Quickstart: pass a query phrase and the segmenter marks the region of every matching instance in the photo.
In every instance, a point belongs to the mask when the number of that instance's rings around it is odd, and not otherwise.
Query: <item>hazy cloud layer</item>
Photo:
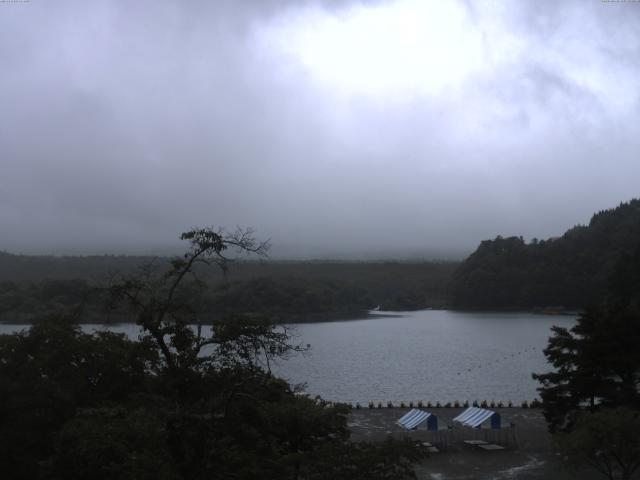
[[[539,2],[431,2],[408,0],[366,2],[224,1],[33,1],[0,5],[0,249],[32,253],[155,251],[171,248],[178,233],[194,225],[254,226],[260,236],[273,238],[276,255],[412,255],[470,251],[480,240],[500,234],[548,237],[587,220],[592,212],[640,194],[640,4],[593,1]]]

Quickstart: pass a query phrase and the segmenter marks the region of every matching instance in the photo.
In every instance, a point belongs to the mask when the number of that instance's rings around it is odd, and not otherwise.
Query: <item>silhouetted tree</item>
[[[191,245],[184,257],[172,260],[166,272],[150,265],[138,274],[123,277],[109,287],[114,301],[126,301],[142,331],[138,342],[113,333],[83,333],[78,327],[62,319],[45,321],[20,334],[0,336],[0,460],[4,477],[19,479],[195,479],[321,479],[330,473],[333,480],[360,478],[395,480],[414,476],[410,465],[424,456],[412,443],[392,441],[374,445],[350,443],[346,421],[349,408],[345,405],[331,405],[309,398],[283,380],[275,378],[270,372],[270,360],[299,350],[286,331],[263,316],[237,316],[206,322],[191,302],[191,295],[201,286],[196,265],[207,264],[227,269],[227,248],[263,254],[267,244],[256,242],[250,232],[240,231],[230,235],[210,229],[197,229],[182,235]]]
[[[544,413],[552,431],[570,429],[581,409],[595,410],[601,406],[625,406],[636,407],[640,406],[640,396],[637,391],[640,380],[640,354],[637,347],[640,341],[640,316],[634,311],[609,309],[605,307],[592,307],[580,316],[576,325],[570,329],[558,327],[553,328],[554,335],[550,338],[545,354],[555,370],[545,374],[534,374],[533,378],[543,383],[539,390],[543,405]]]
[[[634,254],[621,258],[609,282],[610,288],[607,301],[598,306],[589,307],[579,317],[575,326],[570,329],[554,327],[545,354],[555,370],[549,373],[532,375],[543,384],[539,389],[546,418],[552,431],[571,429],[578,414],[585,408],[593,411],[603,406],[608,407],[624,406],[632,408],[640,408],[640,352],[637,347],[640,343],[640,310],[638,310],[640,289],[640,247]]]
[[[560,434],[556,438],[556,444],[571,466],[578,469],[586,465],[596,470],[611,480],[629,480],[640,466],[640,412],[622,408],[616,409],[604,409],[594,413],[587,412],[580,415],[571,433]]]
[[[155,370],[159,359],[155,350],[148,342],[131,342],[120,334],[101,332],[90,335],[81,332],[79,328],[60,318],[52,318],[35,325],[29,330],[13,335],[0,335],[0,462],[4,478],[21,479],[34,479],[40,476],[41,464],[53,455],[56,436],[62,427],[81,410],[96,408],[101,405],[115,405],[127,402],[132,396],[147,393],[154,380],[150,373]]]
[[[203,337],[201,328],[203,321],[189,299],[193,289],[203,288],[203,283],[198,278],[196,269],[197,265],[218,266],[225,274],[232,259],[226,254],[230,250],[266,255],[270,243],[257,241],[250,230],[239,229],[231,234],[211,228],[197,228],[182,234],[180,238],[189,242],[189,248],[183,257],[177,257],[171,260],[169,269],[158,272],[157,265],[151,264],[144,265],[139,273],[115,279],[110,288],[114,301],[125,301],[135,316],[136,323],[141,326],[144,332],[159,348],[168,369],[175,372],[184,367],[189,368],[200,361],[199,356],[202,348],[218,341],[214,336]],[[192,325],[198,325],[197,331],[193,331]]]

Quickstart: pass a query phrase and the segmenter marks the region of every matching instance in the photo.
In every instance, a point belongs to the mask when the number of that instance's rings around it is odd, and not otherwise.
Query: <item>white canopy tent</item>
[[[437,417],[430,413],[417,409],[413,409],[399,419],[396,423],[404,428],[411,430],[416,429],[426,421],[428,430],[437,430]]]
[[[501,420],[500,415],[493,411],[477,407],[468,408],[452,420],[468,427],[476,428],[489,419],[491,419],[491,428],[498,429],[501,427]]]

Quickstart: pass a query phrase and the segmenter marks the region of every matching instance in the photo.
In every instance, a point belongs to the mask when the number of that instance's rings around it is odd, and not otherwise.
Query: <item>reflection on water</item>
[[[550,369],[543,354],[552,325],[569,326],[575,322],[572,317],[535,315],[523,313],[478,313],[426,310],[414,312],[404,312],[399,316],[373,318],[368,320],[301,324],[295,326],[296,343],[311,345],[309,352],[278,363],[273,370],[293,383],[307,383],[307,393],[323,396],[327,400],[365,403],[369,401],[429,401],[436,402],[486,400],[521,402],[535,398],[537,383],[531,379],[531,372],[544,372]],[[134,325],[116,325],[108,328],[138,338],[138,328]],[[26,327],[0,324],[0,333],[9,333]],[[89,324],[83,330],[90,331],[101,327]]]

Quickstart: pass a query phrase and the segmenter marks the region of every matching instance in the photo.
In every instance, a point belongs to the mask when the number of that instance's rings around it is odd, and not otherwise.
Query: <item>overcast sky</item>
[[[353,1],[221,0],[180,2],[176,0],[100,1],[32,0],[26,3],[0,2],[0,250],[28,253],[89,253],[152,252],[174,247],[179,233],[195,225],[252,226],[260,238],[272,237],[275,256],[406,256],[469,253],[481,240],[501,234],[543,238],[558,235],[575,224],[588,222],[592,213],[640,195],[640,2],[570,1],[459,1],[399,0]]]

